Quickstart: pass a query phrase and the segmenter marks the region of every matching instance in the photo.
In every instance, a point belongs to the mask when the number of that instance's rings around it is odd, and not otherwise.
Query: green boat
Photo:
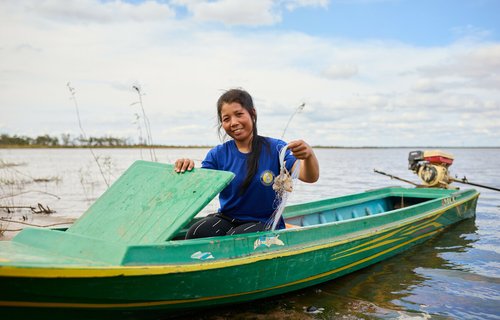
[[[28,318],[32,316],[54,318],[57,314],[86,316],[95,315],[106,317],[165,315],[211,306],[255,300],[307,287],[339,277],[393,256],[436,235],[452,224],[474,216],[479,193],[473,189],[463,191],[444,189],[391,187],[286,207],[284,216],[288,228],[280,230],[191,240],[183,240],[187,228],[197,220],[196,216],[232,179],[232,173],[201,169],[195,169],[182,175],[175,174],[171,165],[137,161],[67,230],[26,228],[10,241],[0,242],[0,313],[8,318]]]

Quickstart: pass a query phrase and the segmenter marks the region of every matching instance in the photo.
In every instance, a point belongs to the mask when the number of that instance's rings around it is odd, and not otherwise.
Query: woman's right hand
[[[175,166],[174,168],[175,172],[180,173],[184,173],[187,169],[187,171],[191,171],[194,167],[194,161],[191,159],[185,158],[181,158],[183,159],[177,159],[175,162]]]

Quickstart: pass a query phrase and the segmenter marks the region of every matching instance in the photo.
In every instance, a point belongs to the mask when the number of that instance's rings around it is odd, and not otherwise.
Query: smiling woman
[[[257,129],[257,114],[252,98],[248,92],[240,89],[233,89],[226,92],[218,99],[217,110],[219,122],[219,130],[232,139],[210,150],[202,163],[202,168],[234,172],[235,177],[227,187],[219,195],[220,207],[217,214],[210,215],[194,224],[187,233],[186,238],[196,238],[263,231],[273,224],[269,222],[276,208],[280,203],[272,184],[280,173],[280,151],[283,147],[287,148],[284,157],[285,167],[290,173],[294,166],[298,165],[297,160],[301,161],[300,166],[299,179],[305,182],[316,182],[319,177],[319,165],[313,149],[305,142],[301,140],[293,141],[287,144],[281,140],[268,137],[259,136]],[[175,164],[175,169],[179,174],[194,168],[194,161],[190,159],[178,159]],[[278,222],[278,228],[284,228],[284,223],[282,219]]]

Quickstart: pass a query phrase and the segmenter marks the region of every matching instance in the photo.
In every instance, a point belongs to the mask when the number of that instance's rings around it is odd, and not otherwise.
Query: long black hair
[[[238,103],[245,109],[248,111],[253,121],[253,126],[251,148],[247,158],[247,171],[246,176],[240,187],[240,194],[244,193],[250,184],[258,169],[259,160],[262,149],[262,145],[265,145],[269,147],[268,142],[262,137],[258,135],[257,126],[257,116],[251,95],[247,92],[241,89],[230,89],[220,96],[217,102],[217,109],[219,126],[218,124],[219,136],[222,132],[222,126],[221,111],[223,104]]]

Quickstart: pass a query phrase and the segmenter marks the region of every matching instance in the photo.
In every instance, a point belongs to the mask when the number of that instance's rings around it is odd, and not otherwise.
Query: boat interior
[[[283,214],[287,230],[288,229],[319,225],[334,222],[346,221],[379,214],[411,206],[431,200],[435,199],[435,197],[386,196],[374,199],[358,199],[357,201],[339,202],[334,202],[329,199],[303,204],[293,205],[286,207]],[[183,240],[189,227],[202,218],[198,217],[193,220],[175,236],[172,240]]]
[[[318,211],[296,216],[289,216],[285,210],[285,221],[289,227],[293,226],[297,227],[301,227],[322,224],[339,221],[354,219],[362,217],[375,215],[421,203],[430,200],[426,198],[414,198],[392,196],[388,197],[366,201],[349,205],[337,206],[332,206]]]

